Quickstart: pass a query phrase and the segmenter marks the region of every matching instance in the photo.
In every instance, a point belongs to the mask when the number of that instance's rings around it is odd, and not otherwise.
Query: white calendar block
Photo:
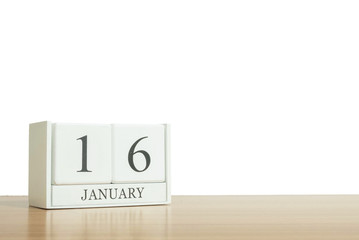
[[[170,187],[170,152],[169,143],[170,133],[168,124],[148,125],[92,124],[67,124],[46,121],[30,124],[29,135],[29,205],[46,209],[125,206],[167,204],[171,202]]]
[[[56,123],[53,124],[52,145],[52,170],[53,184],[90,184],[111,183],[111,129],[110,125],[98,125],[76,124],[62,124]]]
[[[113,164],[112,173],[112,182],[115,183],[140,182],[165,182],[165,126],[159,124],[157,125],[112,125],[113,148],[112,157]]]

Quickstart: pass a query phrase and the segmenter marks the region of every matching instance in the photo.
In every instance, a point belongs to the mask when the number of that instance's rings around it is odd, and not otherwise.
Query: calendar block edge
[[[167,199],[166,204],[170,204],[171,202],[171,170],[170,172],[171,166],[170,168],[171,164],[170,151],[171,150],[170,147],[171,128],[170,124],[164,124],[165,128],[165,155],[166,173],[166,178],[165,176],[167,187]]]
[[[47,208],[51,206],[51,139],[52,129],[50,121],[42,121],[44,122],[31,123],[29,126],[29,180],[28,187],[29,201],[29,205],[42,208]]]

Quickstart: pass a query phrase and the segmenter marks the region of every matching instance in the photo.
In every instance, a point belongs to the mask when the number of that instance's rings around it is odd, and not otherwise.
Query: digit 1
[[[87,169],[87,135],[86,135],[82,137],[77,139],[77,140],[81,140],[82,142],[82,169],[79,171],[76,172],[92,172]]]

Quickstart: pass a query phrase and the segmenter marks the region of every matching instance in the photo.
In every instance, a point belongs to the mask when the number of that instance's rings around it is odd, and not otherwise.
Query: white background
[[[49,120],[60,122],[99,123],[157,123],[168,122],[172,124],[172,194],[304,194],[359,193],[359,3],[355,1],[178,1],[9,1],[0,1],[0,195],[27,194],[28,162],[28,123]]]

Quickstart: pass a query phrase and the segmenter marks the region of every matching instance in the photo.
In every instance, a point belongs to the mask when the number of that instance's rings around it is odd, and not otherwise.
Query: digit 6
[[[142,172],[146,170],[150,165],[151,161],[150,155],[145,151],[143,150],[139,150],[135,152],[134,153],[136,145],[142,140],[149,137],[145,136],[147,137],[143,137],[137,140],[131,147],[128,154],[128,161],[130,166],[134,171],[138,172]],[[135,167],[134,162],[133,156],[136,154],[140,154],[139,153],[144,155],[144,156],[146,160],[146,165],[144,169],[143,170],[139,170]]]

